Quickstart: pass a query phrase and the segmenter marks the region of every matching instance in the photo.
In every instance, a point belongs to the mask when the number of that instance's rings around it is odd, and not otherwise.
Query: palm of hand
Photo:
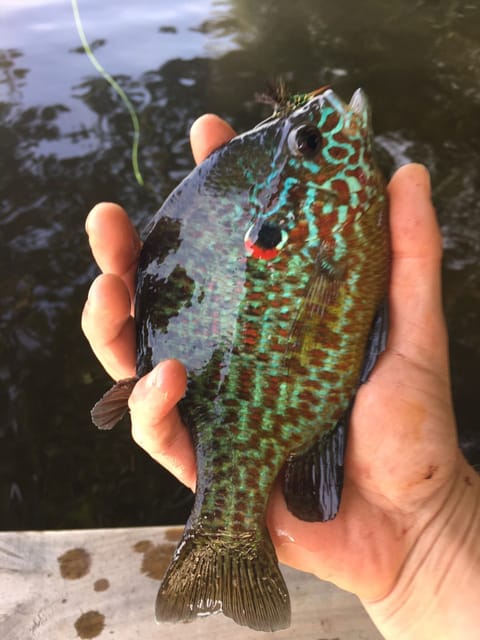
[[[279,487],[270,505],[269,522],[280,560],[329,580],[367,600],[379,598],[389,592],[408,552],[427,521],[419,521],[417,514],[424,503],[430,502],[433,510],[438,509],[448,492],[457,458],[455,437],[450,428],[452,418],[447,381],[439,380],[434,372],[429,373],[432,381],[425,383],[425,373],[419,365],[406,361],[403,354],[387,351],[381,358],[368,382],[359,390],[351,420],[345,467],[345,482],[340,511],[336,519],[330,522],[314,524],[300,522],[287,511]]]

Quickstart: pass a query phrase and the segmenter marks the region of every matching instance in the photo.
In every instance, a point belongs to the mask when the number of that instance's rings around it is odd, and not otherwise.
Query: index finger
[[[216,149],[227,142],[236,135],[235,132],[229,124],[214,114],[205,114],[197,119],[192,125],[190,133],[190,140],[192,148],[192,153],[197,164],[201,162]]]

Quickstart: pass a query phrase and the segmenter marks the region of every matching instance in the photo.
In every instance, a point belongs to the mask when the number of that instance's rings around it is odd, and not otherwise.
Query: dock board
[[[90,638],[128,640],[211,640],[229,638],[237,640],[260,640],[265,637],[277,640],[292,638],[299,640],[382,640],[380,636],[356,597],[310,575],[282,566],[292,601],[292,624],[289,629],[272,634],[253,631],[236,625],[230,620],[221,615],[200,619],[190,624],[155,624],[153,614],[153,607],[159,583],[182,529],[169,527],[35,532],[0,532],[0,639],[5,640],[73,640]]]

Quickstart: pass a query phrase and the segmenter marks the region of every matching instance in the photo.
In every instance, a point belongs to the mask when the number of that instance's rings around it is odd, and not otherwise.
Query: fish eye
[[[312,124],[304,124],[292,129],[288,136],[288,144],[291,151],[294,155],[301,156],[308,158],[314,158],[320,150],[322,145],[322,137],[317,127]]]
[[[263,248],[267,249],[271,249],[276,247],[281,243],[282,239],[282,231],[278,225],[267,222],[263,223],[258,232],[256,243]]]
[[[248,253],[253,257],[266,260],[275,258],[286,243],[288,239],[288,233],[277,224],[269,221],[265,221],[261,225],[255,224],[249,227],[245,236],[245,246]]]

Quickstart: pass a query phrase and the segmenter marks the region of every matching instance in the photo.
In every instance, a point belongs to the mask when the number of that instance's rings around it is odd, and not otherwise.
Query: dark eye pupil
[[[306,125],[301,127],[297,130],[295,139],[298,152],[307,158],[316,156],[321,147],[321,136],[317,128],[313,126]]]
[[[281,230],[278,225],[274,224],[275,223],[264,222],[258,232],[258,235],[256,240],[256,244],[260,247],[264,249],[273,249],[281,242],[282,238],[282,234]]]

